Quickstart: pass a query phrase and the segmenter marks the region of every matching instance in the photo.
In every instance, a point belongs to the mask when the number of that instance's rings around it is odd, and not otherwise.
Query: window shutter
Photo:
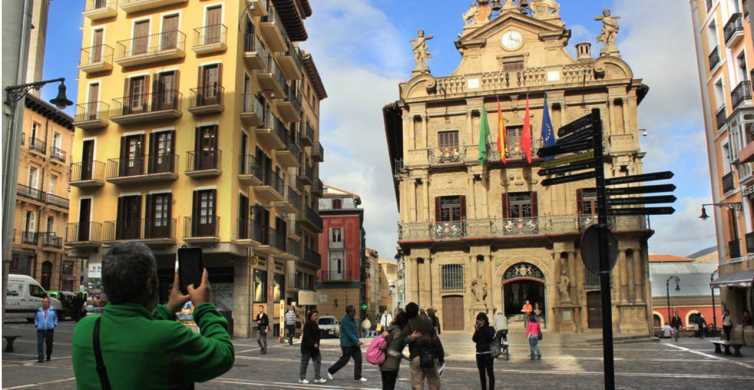
[[[173,225],[172,216],[172,193],[168,193],[162,196],[165,196],[166,202],[165,206],[167,209],[167,223],[171,233],[172,234]]]
[[[192,208],[192,228],[194,228],[194,230],[197,225],[198,227],[199,215],[199,191],[194,191],[193,193]]]
[[[440,211],[441,197],[435,197],[435,222],[440,222],[441,218],[440,217]]]
[[[583,214],[583,189],[577,189],[576,191],[577,211],[577,215],[579,215],[579,216]]]
[[[131,96],[130,98],[131,83],[131,79],[127,77],[124,81],[124,86],[123,101],[122,99],[123,105],[123,110],[122,114],[130,112]]]
[[[531,192],[531,199],[532,217],[538,217],[538,201],[537,192]]]
[[[147,111],[147,103],[150,91],[149,90],[150,76],[148,75],[144,77],[142,89],[142,111]],[[153,85],[152,89],[152,93],[155,94],[157,90],[156,83],[159,77],[155,77],[154,81],[155,85]]]
[[[218,66],[217,75],[217,84],[215,87],[218,94],[220,93],[220,88],[222,85],[222,69],[223,65],[224,64],[220,63],[216,66]]]
[[[461,220],[464,221],[466,220],[466,201],[465,196],[459,196],[460,200],[461,214]]]
[[[148,194],[146,198],[145,226],[146,228],[147,237],[151,237],[151,232],[154,225],[154,206],[153,204],[155,195]]]
[[[502,217],[505,218],[509,218],[508,196],[508,194],[507,193],[503,193],[502,196]]]
[[[202,96],[202,95],[205,91],[204,92],[205,76],[204,67],[200,66],[198,68],[198,91],[197,95]]]

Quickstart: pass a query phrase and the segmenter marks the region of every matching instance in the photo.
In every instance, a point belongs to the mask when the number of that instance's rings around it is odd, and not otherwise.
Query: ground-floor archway
[[[505,315],[510,318],[519,318],[523,319],[522,310],[527,301],[529,302],[536,313],[544,320],[546,315],[545,281],[543,272],[539,268],[532,264],[526,263],[518,263],[508,268],[503,275],[503,286],[504,308]]]

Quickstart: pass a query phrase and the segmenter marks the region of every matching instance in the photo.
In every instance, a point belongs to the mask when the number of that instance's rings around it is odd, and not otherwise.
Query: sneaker
[[[446,368],[446,364],[444,362],[438,369],[438,376],[442,376],[442,375]]]
[[[317,378],[316,380],[315,378],[313,382],[318,384],[322,384],[327,383],[327,380],[323,378]]]
[[[306,379],[299,379],[298,383],[303,384],[309,384],[309,381]]]
[[[360,378],[355,381],[363,382],[367,382],[367,379],[363,377]]]
[[[335,379],[334,378],[332,374],[328,371],[327,375],[329,380],[331,381]]]

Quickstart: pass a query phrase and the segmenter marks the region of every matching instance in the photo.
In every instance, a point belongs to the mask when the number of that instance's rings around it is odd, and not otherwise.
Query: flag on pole
[[[488,158],[488,139],[490,130],[488,120],[486,109],[483,102],[482,105],[482,109],[480,121],[479,151],[479,160],[482,165],[484,165]]]
[[[544,147],[551,146],[555,144],[555,138],[553,128],[551,121],[549,112],[549,108],[546,95],[545,94],[544,102],[543,123],[542,121],[541,135]],[[549,156],[544,159],[547,160],[552,160],[554,156]]]
[[[530,116],[529,98],[527,94],[526,103],[523,124],[521,145],[525,155],[528,163],[531,164],[532,160],[532,140]]]
[[[505,127],[504,123],[503,114],[499,98],[498,96],[497,103],[497,116],[498,120],[497,129],[497,149],[499,153],[501,162],[504,164],[506,163],[505,149]]]

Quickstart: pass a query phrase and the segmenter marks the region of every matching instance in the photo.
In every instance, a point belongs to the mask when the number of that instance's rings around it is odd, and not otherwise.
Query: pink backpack
[[[384,349],[387,344],[387,340],[381,335],[374,338],[368,347],[366,355],[367,356],[366,360],[373,365],[380,365],[384,362],[386,357]]]

